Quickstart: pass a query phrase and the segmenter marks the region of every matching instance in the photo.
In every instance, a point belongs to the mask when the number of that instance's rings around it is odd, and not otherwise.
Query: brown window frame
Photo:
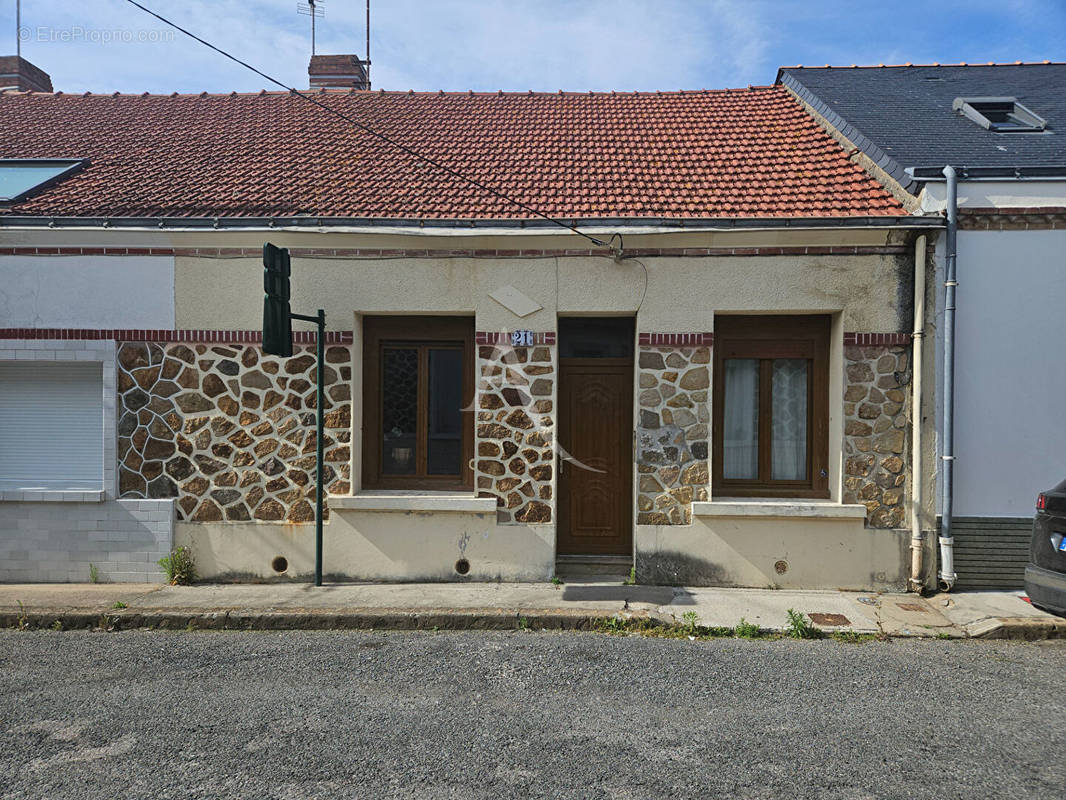
[[[715,320],[714,343],[712,489],[715,495],[743,497],[829,498],[828,460],[829,432],[829,353],[831,318],[827,315],[766,315],[762,316],[717,316]],[[772,480],[772,361],[776,358],[803,358],[809,361],[807,440],[807,481]],[[759,479],[727,479],[723,478],[724,384],[724,361],[730,358],[760,359],[759,403]]]
[[[475,351],[473,317],[399,316],[368,316],[363,319],[363,489],[423,489],[441,491],[473,491],[473,472],[471,466],[474,443],[473,411]],[[382,354],[385,348],[396,345],[420,348],[418,414],[419,462],[414,475],[384,475],[382,468],[382,404],[383,397]],[[427,350],[450,345],[461,348],[464,356],[462,381],[464,409],[462,417],[462,460],[459,476],[435,476],[425,474],[428,409],[428,360],[421,354]]]

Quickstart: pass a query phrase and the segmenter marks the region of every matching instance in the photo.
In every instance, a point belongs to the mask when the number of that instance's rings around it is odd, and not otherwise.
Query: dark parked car
[[[1025,589],[1034,605],[1061,615],[1066,615],[1066,479],[1053,489],[1038,495],[1031,543],[1030,562],[1025,571]]]

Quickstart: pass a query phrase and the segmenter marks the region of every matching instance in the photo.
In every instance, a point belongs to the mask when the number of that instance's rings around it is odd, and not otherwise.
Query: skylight
[[[66,178],[84,166],[85,161],[80,159],[0,159],[0,203],[16,202],[43,190]]]
[[[1046,121],[1027,108],[1012,97],[984,97],[964,98],[960,97],[953,101],[953,109],[985,128],[995,132],[1040,132],[1046,128]]]

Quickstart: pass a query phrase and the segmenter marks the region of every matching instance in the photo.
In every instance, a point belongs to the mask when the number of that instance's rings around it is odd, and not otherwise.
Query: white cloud
[[[636,0],[521,0],[515,3],[480,0],[378,0],[373,5],[373,74],[375,87],[401,90],[600,89],[715,88],[740,82],[766,83],[773,77],[763,69],[765,46],[755,4],[724,0],[640,2]],[[122,0],[24,0],[23,26],[31,33],[22,54],[50,73],[57,88],[66,91],[248,91],[270,86],[265,81],[174,31],[172,41],[101,43],[87,38],[110,31],[171,35],[165,26]],[[144,0],[144,4],[283,81],[304,87],[309,50],[308,17],[296,14],[296,0],[190,0],[180,3]],[[362,0],[326,0],[326,18],[318,23],[318,52],[364,53],[365,10]]]
[[[779,65],[1064,58],[1061,33],[1066,17],[1062,0],[899,0],[894,4],[804,0],[373,0],[373,75],[375,88],[431,90],[589,90],[716,88],[772,83]],[[51,74],[56,88],[65,91],[251,91],[271,87],[267,82],[176,32],[170,42],[127,43],[61,39],[75,30],[169,33],[163,25],[122,0],[23,0],[23,23],[32,34],[22,54]],[[308,18],[297,14],[295,0],[144,0],[142,2],[291,85],[306,87],[309,52]],[[326,16],[319,26],[319,52],[364,53],[364,0],[325,0]],[[0,33],[14,29],[13,0],[0,0]],[[920,13],[922,26],[898,24]],[[37,27],[58,37],[36,41]]]

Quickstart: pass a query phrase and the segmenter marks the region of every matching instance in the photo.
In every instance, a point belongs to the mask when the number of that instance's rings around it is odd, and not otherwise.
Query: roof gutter
[[[1038,166],[974,167],[961,167],[954,168],[958,177],[969,182],[980,181],[1029,180],[1035,181],[1066,180],[1066,165],[1043,165]],[[915,182],[942,182],[950,180],[944,174],[945,170],[943,166],[908,167],[905,171]]]
[[[401,219],[303,216],[293,217],[114,217],[26,216],[0,213],[0,228],[17,229],[75,229],[197,231],[219,229],[245,231],[284,231],[301,230],[436,236],[443,235],[469,236],[489,233],[501,235],[522,234],[550,235],[562,232],[559,224],[545,220],[507,219]],[[610,234],[622,230],[629,233],[698,232],[715,232],[739,230],[904,229],[943,227],[943,220],[938,216],[905,216],[866,217],[666,218],[600,218],[563,221],[588,233]]]

